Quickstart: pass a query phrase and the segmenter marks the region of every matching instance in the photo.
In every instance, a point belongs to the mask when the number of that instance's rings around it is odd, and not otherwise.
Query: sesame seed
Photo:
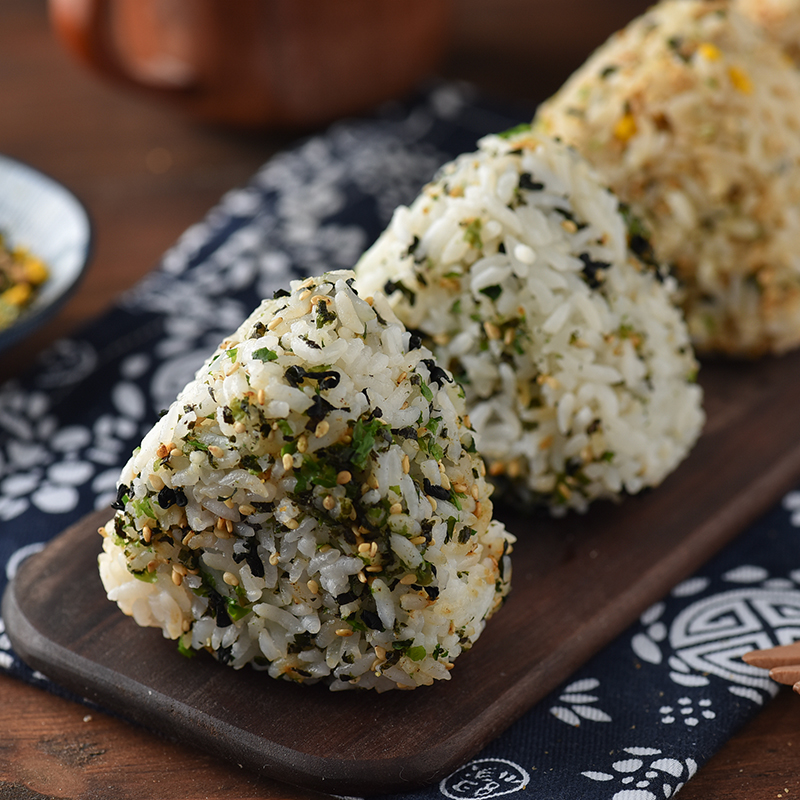
[[[234,587],[239,585],[239,579],[236,575],[229,571],[223,572],[223,580],[226,584]]]
[[[292,518],[292,519],[287,520],[284,524],[285,527],[291,530],[295,530],[300,526],[297,520]]]
[[[381,572],[383,571],[383,567],[379,565],[372,565],[365,568],[365,572],[376,573]]]
[[[144,525],[142,529],[142,537],[145,543],[150,543],[152,536],[152,530],[148,525]]]
[[[369,553],[370,547],[370,543],[365,542],[358,545],[358,552],[362,554],[366,554]]]
[[[566,232],[571,233],[575,233],[578,229],[577,225],[574,221],[569,219],[566,219],[561,221],[561,226]],[[634,128],[635,133],[635,122],[633,122]],[[629,135],[624,138],[630,138]],[[632,114],[630,119],[633,120]],[[619,138],[623,138],[621,135]]]
[[[333,510],[336,505],[336,498],[332,495],[326,495],[323,501],[323,507],[327,510]]]
[[[315,429],[314,434],[316,438],[322,438],[329,432],[330,426],[329,422],[325,420],[321,420],[317,425]]]
[[[358,580],[362,583],[366,583],[367,579],[364,573],[365,572],[359,572],[357,575]]]
[[[440,481],[442,488],[449,491],[451,488],[451,484],[449,478],[445,472],[441,470]]]
[[[376,654],[377,658],[382,661],[386,659],[386,649],[379,645],[375,645],[374,649]]]
[[[229,509],[233,509],[235,504],[234,503],[233,499],[230,497],[224,501],[224,505]]]
[[[310,289],[306,289],[299,295],[298,300],[303,301],[311,297],[312,293]]]
[[[335,635],[342,637],[348,637],[354,634],[351,629],[340,628],[335,631]]]
[[[235,433],[240,434],[244,433],[247,429],[244,423],[237,421],[234,425],[234,429]]]
[[[372,558],[376,556],[378,551],[378,547],[377,542],[373,541],[370,545],[369,553]]]
[[[297,448],[298,452],[303,453],[307,451],[308,444],[308,440],[305,435],[301,435],[297,440]]]
[[[172,583],[177,586],[181,586],[183,578],[183,576],[173,568],[171,575]]]
[[[416,545],[422,544],[426,542],[426,540],[424,536],[418,536],[413,538],[409,541],[413,544]]]
[[[404,453],[402,460],[402,467],[404,474],[408,474],[410,470],[410,460],[408,455]]]
[[[416,574],[412,573],[408,573],[402,577],[399,582],[403,585],[410,585],[416,582],[417,578]]]
[[[473,512],[476,517],[480,517],[481,515],[482,509],[482,505],[480,501],[476,501],[475,506],[474,512]]]
[[[393,515],[401,514],[403,510],[402,503],[395,503],[390,506],[389,513]]]
[[[271,319],[267,325],[267,329],[271,331],[278,327],[283,321],[282,317],[278,316]]]
[[[160,443],[156,451],[156,456],[159,458],[163,458],[167,456],[170,452],[171,446],[164,443]]]
[[[264,389],[259,389],[257,395],[257,401],[259,405],[263,405],[265,401],[266,397]]]
[[[152,487],[155,491],[159,491],[164,488],[165,484],[161,477],[156,474],[151,474],[149,477],[149,481]]]
[[[425,495],[427,499],[431,505],[432,511],[434,511],[435,512],[437,507],[437,503],[436,499],[429,495]]]
[[[374,473],[370,473],[367,479],[367,484],[369,488],[374,489],[378,489],[379,485],[377,477]]]
[[[242,516],[249,516],[255,513],[255,509],[252,505],[248,504],[243,504],[239,506],[239,511]]]
[[[315,580],[311,579],[307,581],[307,587],[312,594],[319,594],[319,584]]]
[[[402,383],[407,377],[408,373],[404,370],[398,377],[395,382],[398,384]]]
[[[158,565],[158,561],[154,560],[151,560],[147,565],[147,571],[151,573],[155,571],[157,569]]]
[[[233,522],[230,520],[226,519],[225,522],[225,529],[228,533],[232,533],[233,531]]]
[[[277,552],[270,554],[269,561],[270,565],[275,566],[279,563],[280,558],[278,553]]]
[[[488,338],[492,340],[496,340],[500,339],[501,335],[501,331],[499,327],[493,323],[489,321],[485,321],[483,325],[484,330]]]
[[[183,537],[182,542],[183,546],[187,546],[189,543],[194,537],[196,535],[194,531],[190,531]]]
[[[223,518],[219,517],[217,519],[216,525],[216,529],[221,530],[223,530],[225,525],[225,521]]]
[[[477,483],[473,483],[470,490],[470,493],[473,498],[473,499],[477,500],[479,496],[479,488]]]
[[[350,472],[346,470],[342,470],[337,474],[336,481],[338,485],[343,485],[351,482],[352,476]]]
[[[207,448],[209,453],[216,458],[222,458],[225,454],[223,450],[219,447],[215,445],[212,445]]]
[[[285,453],[282,458],[282,463],[284,470],[288,471],[293,468],[293,457],[290,453]]]
[[[188,569],[182,564],[174,564],[172,568],[175,572],[177,572],[182,576],[188,575]]]

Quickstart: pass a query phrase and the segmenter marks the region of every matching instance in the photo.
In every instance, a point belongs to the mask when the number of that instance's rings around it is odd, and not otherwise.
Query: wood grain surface
[[[302,134],[247,134],[193,125],[170,109],[117,90],[87,74],[56,44],[49,29],[45,0],[2,0],[0,7],[0,103],[4,111],[0,133],[0,152],[25,160],[70,186],[89,207],[97,233],[95,255],[85,282],[55,320],[11,352],[0,355],[0,381],[21,375],[48,344],[95,316],[150,269],[188,226],[200,219],[225,191],[243,183],[266,159]],[[301,800],[319,796],[244,770],[188,745],[175,744],[136,726],[0,674],[0,800],[155,800],[169,795],[170,800]],[[536,102],[555,89],[598,43],[650,4],[650,0],[563,0],[555,4],[549,0],[456,0],[452,47],[441,72],[448,78],[470,80],[487,92],[513,101]],[[787,688],[703,767],[681,791],[681,800],[772,800],[800,795],[800,699]]]
[[[411,692],[332,693],[319,686],[303,687],[272,680],[255,670],[227,670],[209,658],[184,659],[158,631],[138,628],[105,599],[95,565],[101,543],[96,528],[109,517],[101,511],[74,526],[22,566],[4,598],[3,617],[11,643],[24,660],[70,690],[174,740],[194,745],[253,771],[306,788],[342,794],[364,794],[408,790],[442,778],[474,754],[630,624],[645,610],[740,532],[800,478],[800,353],[747,364],[728,362],[706,363],[700,372],[709,416],[705,431],[693,453],[660,488],[615,504],[598,504],[586,514],[555,520],[500,508],[496,512],[516,536],[512,595],[473,649],[458,660],[451,681]]]

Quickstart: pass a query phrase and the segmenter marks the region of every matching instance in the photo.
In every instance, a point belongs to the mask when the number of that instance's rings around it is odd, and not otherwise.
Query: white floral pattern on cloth
[[[586,771],[581,774],[590,780],[604,784],[608,783],[610,788],[623,787],[606,796],[614,800],[655,800],[672,797],[681,789],[686,781],[694,775],[698,766],[692,758],[679,759],[665,756],[660,749],[644,747],[625,747],[619,757],[609,765],[610,771]]]
[[[588,720],[592,722],[612,722],[612,717],[596,705],[599,698],[595,695],[587,693],[597,689],[601,682],[593,678],[589,678],[574,682],[564,687],[563,693],[558,697],[559,705],[553,706],[549,709],[551,714],[558,719],[574,727],[580,726],[582,720]]]

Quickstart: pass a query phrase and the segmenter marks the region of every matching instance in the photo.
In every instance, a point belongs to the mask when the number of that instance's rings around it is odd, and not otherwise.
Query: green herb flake
[[[505,139],[509,139],[519,134],[530,132],[533,126],[529,123],[522,123],[497,134],[499,138]]]
[[[226,354],[231,362],[235,362],[237,357],[238,352],[238,348],[231,348],[226,351]]]
[[[276,360],[278,357],[277,353],[269,348],[264,347],[258,349],[253,352],[253,357],[263,362],[268,362]]]
[[[190,450],[199,450],[204,452],[208,452],[208,445],[193,437],[188,437],[183,440],[183,444]]]
[[[420,645],[409,648],[406,654],[411,660],[416,662],[421,661],[427,656],[427,652],[424,646]]]
[[[359,469],[363,469],[366,465],[368,460],[369,454],[373,449],[379,432],[383,430],[390,430],[388,425],[377,418],[375,418],[365,423],[361,418],[356,422],[353,429],[352,442],[353,453],[351,459],[354,466]]]
[[[241,619],[249,613],[251,609],[241,606],[231,599],[227,599],[227,609],[230,619],[235,622]]]
[[[480,293],[486,296],[492,300],[496,302],[502,293],[502,287],[499,285],[493,285],[484,288],[480,290]]]
[[[287,419],[279,419],[276,424],[284,436],[285,437],[292,437],[294,434],[290,424]]]
[[[482,230],[482,222],[480,218],[474,218],[464,226],[464,239],[473,249],[480,250],[484,247],[483,246],[481,234]]]
[[[191,648],[191,633],[186,633],[179,638],[177,644],[179,653],[186,658],[193,658],[197,653]]]
[[[424,380],[420,380],[420,391],[423,397],[429,402],[433,401],[433,394],[431,390]]]

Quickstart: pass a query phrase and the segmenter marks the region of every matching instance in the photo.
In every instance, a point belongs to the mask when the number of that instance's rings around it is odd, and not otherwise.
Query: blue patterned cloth
[[[474,96],[466,86],[440,85],[409,106],[388,106],[372,119],[341,123],[270,160],[245,187],[232,191],[167,253],[158,268],[106,315],[75,336],[55,343],[28,377],[0,386],[0,541],[0,591],[22,561],[74,521],[114,500],[116,479],[131,450],[211,351],[258,303],[294,278],[350,266],[386,225],[396,205],[410,202],[442,162],[473,148],[481,135],[509,127],[533,115],[531,108],[508,112]],[[739,657],[747,650],[800,639],[800,569],[791,572],[787,565],[800,564],[800,492],[793,493],[694,576],[640,616],[640,620],[476,757],[444,780],[405,798],[477,800],[506,795],[543,800],[652,800],[671,797],[721,745],[777,691],[763,671],[746,666]],[[58,692],[45,677],[27,668],[14,653],[0,619],[0,669]]]

